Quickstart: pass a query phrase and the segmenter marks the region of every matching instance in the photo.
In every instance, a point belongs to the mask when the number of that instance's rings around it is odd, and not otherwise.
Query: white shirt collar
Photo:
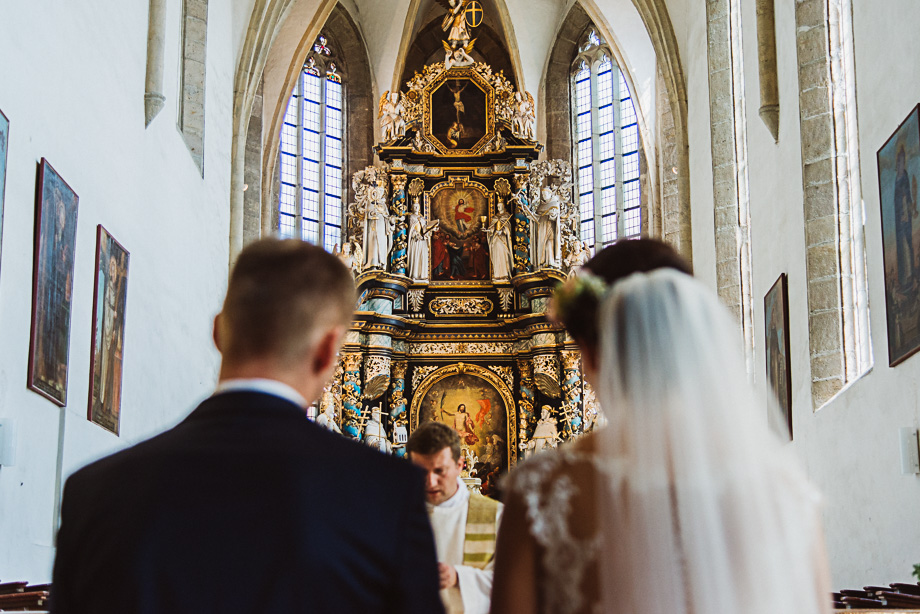
[[[245,391],[263,393],[279,397],[291,402],[300,407],[305,409],[309,404],[303,396],[290,386],[280,381],[262,378],[241,379],[241,378],[224,380],[218,383],[214,394]]]
[[[449,498],[445,501],[433,507],[441,509],[446,509],[458,507],[465,504],[469,498],[469,491],[466,485],[461,478],[457,477],[458,486],[458,490]]]

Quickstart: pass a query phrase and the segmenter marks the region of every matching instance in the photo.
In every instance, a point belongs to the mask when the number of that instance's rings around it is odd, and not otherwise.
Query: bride
[[[492,613],[588,614],[614,612],[633,614],[792,614],[830,611],[830,598],[817,496],[766,417],[748,384],[736,324],[711,292],[688,275],[688,266],[665,244],[648,239],[615,243],[586,264],[586,270],[557,290],[555,311],[581,348],[586,379],[595,386],[607,425],[560,450],[538,454],[511,473],[507,488],[505,515],[496,550]]]

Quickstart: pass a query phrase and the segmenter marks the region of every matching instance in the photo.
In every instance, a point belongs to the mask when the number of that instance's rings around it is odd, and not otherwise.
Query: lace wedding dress
[[[600,320],[611,323],[603,329],[596,386],[608,425],[560,449],[532,457],[511,472],[507,481],[504,523],[498,535],[492,614],[609,614],[811,614],[830,611],[830,594],[817,496],[782,437],[768,427],[764,404],[755,401],[738,347],[737,327],[712,294],[689,276],[671,271],[658,271],[621,280],[604,300]]]

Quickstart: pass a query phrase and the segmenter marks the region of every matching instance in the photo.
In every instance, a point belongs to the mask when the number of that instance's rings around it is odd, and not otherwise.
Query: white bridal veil
[[[604,612],[672,614],[797,614],[829,610],[817,494],[806,480],[781,438],[768,427],[766,404],[755,400],[745,371],[737,325],[711,292],[689,276],[665,268],[646,274],[636,274],[614,285],[602,302],[599,313],[600,342],[597,393],[609,425],[600,431],[600,449],[608,470],[601,472],[600,505],[605,529],[602,561]]]

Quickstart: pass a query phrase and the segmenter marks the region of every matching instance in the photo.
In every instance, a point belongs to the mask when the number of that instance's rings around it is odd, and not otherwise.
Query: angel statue
[[[444,63],[445,70],[449,70],[453,67],[462,67],[474,65],[475,61],[468,53],[472,50],[476,40],[474,38],[470,43],[465,46],[459,46],[453,49],[446,41],[442,41],[446,53]]]
[[[389,142],[405,134],[406,123],[403,115],[405,110],[398,92],[390,93],[388,90],[381,98],[379,105],[379,109],[378,118],[380,122],[383,142]]]
[[[532,95],[528,92],[516,92],[515,97],[513,123],[513,132],[518,136],[531,140],[535,140],[535,105]]]
[[[447,41],[452,49],[462,48],[470,44],[471,39],[469,30],[466,21],[465,11],[471,0],[437,0],[448,12],[442,22],[442,30],[449,33]]]

